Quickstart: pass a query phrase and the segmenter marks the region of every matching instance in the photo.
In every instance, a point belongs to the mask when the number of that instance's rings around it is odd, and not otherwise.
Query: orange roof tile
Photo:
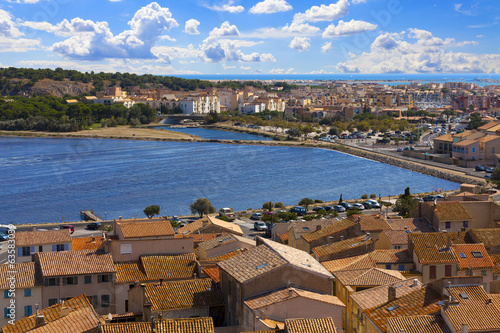
[[[154,237],[169,236],[173,236],[175,233],[171,224],[169,221],[156,221],[148,222],[150,221],[132,222],[120,222],[116,222],[118,228],[121,229],[124,238],[131,238]]]
[[[293,222],[291,225],[289,230],[292,230],[293,234],[297,240],[298,239],[302,236],[301,235],[310,233],[315,231],[320,227],[322,228],[332,224],[337,220],[331,219],[325,219],[323,220],[319,220],[303,221]]]
[[[205,279],[198,279],[178,281],[173,281],[163,282],[162,285],[149,283],[145,285],[145,294],[148,302],[152,304],[152,311],[160,311],[182,309],[194,307],[213,306],[224,305],[224,301],[221,292],[214,288],[212,279],[207,278]]]
[[[220,236],[207,241],[203,242],[199,244],[199,249],[203,250],[208,251],[219,246],[237,242],[244,243],[255,246],[255,241],[251,239],[238,236],[239,235],[228,234],[226,235]]]
[[[193,238],[194,243],[198,243],[210,240],[214,238],[216,238],[223,235],[227,235],[227,233],[217,233],[211,234],[213,233],[209,233],[207,234],[177,234],[176,233],[175,238]]]
[[[57,244],[70,243],[72,242],[70,230],[68,229],[62,229],[60,230],[37,231],[23,232],[17,232],[16,234],[15,243],[16,247],[22,247],[39,245],[52,244]]]
[[[155,332],[160,333],[214,333],[213,321],[211,317],[203,317],[199,318],[179,319],[169,319],[155,320],[154,322]],[[147,322],[132,322],[130,323],[119,323],[105,324],[101,326],[102,333],[151,333],[151,323]]]
[[[384,230],[383,233],[387,238],[392,245],[407,245],[408,243],[408,233],[404,230]]]
[[[428,315],[423,315],[419,316],[409,316],[388,318],[387,325],[394,332],[417,333],[452,333],[449,329],[441,316],[441,315],[430,316]]]
[[[404,218],[402,219],[389,219],[388,222],[390,225],[392,230],[408,230],[413,232],[417,231],[426,232],[435,232],[434,228],[425,220],[417,218]]]
[[[282,234],[278,234],[278,236],[284,243],[288,242],[289,235],[288,232],[286,232]]]
[[[319,230],[313,231],[303,235],[302,236],[306,242],[310,242],[336,233],[342,231],[346,229],[355,227],[356,223],[348,219],[344,219],[340,221],[334,221],[333,224],[326,225]]]
[[[439,201],[433,209],[433,210],[438,219],[441,221],[471,220],[472,217],[460,202],[456,201],[452,201],[448,202],[444,201]],[[425,203],[429,205],[431,203]]]
[[[12,276],[11,272],[15,272],[15,284],[16,288],[28,288],[42,285],[42,281],[41,279],[40,272],[36,270],[35,263],[33,262],[25,262],[27,263],[5,264],[0,264],[0,289],[10,289],[10,280],[7,280],[7,278]]]
[[[269,306],[273,304],[279,303],[296,298],[303,298],[338,306],[345,307],[345,305],[335,296],[313,292],[308,291],[298,288],[291,287],[289,288],[285,288],[247,299],[243,302],[251,309],[254,310]]]
[[[97,250],[103,245],[104,237],[100,236],[102,237],[78,237],[72,238],[72,250]]]
[[[391,230],[391,226],[383,216],[379,214],[356,214],[351,216],[347,218],[353,221],[355,221],[359,223],[362,231],[374,231],[387,230]]]
[[[220,273],[219,267],[215,266],[216,267],[207,267],[203,268],[203,272],[205,272],[215,283],[219,283],[220,279],[219,271]]]
[[[465,270],[469,268],[474,269],[493,269],[494,265],[483,244],[462,244],[458,245],[451,245],[459,262],[459,270]]]
[[[377,267],[375,262],[371,259],[370,253],[366,253],[361,255],[339,259],[329,260],[331,261],[326,261],[320,262],[328,271],[332,273],[337,271],[346,270],[351,270],[362,269],[373,268]]]
[[[145,281],[149,280],[146,275],[139,260],[132,262],[125,262],[115,263],[116,277],[116,283],[122,283],[140,281]]]
[[[337,333],[336,329],[335,324],[332,318],[328,317],[329,318],[309,319],[298,319],[300,318],[292,319],[286,319],[285,323],[286,329],[288,333]]]
[[[377,286],[384,285],[390,283],[394,283],[406,280],[406,279],[399,271],[382,269],[380,268],[371,268],[367,269],[363,269],[346,271],[337,271],[332,274],[345,286]]]
[[[494,265],[494,273],[496,274],[500,274],[500,254],[491,254],[490,257]]]
[[[226,260],[233,257],[237,256],[243,253],[248,250],[246,248],[243,248],[233,251],[223,254],[207,259],[209,261],[221,261]]]
[[[227,233],[228,232],[233,234],[240,235],[240,236],[244,234],[239,225],[221,220],[214,217],[208,216],[204,216],[204,217],[185,226],[177,230],[177,234],[181,235],[185,235],[193,233],[198,232],[202,233],[204,228],[211,225],[218,226],[221,233],[223,232]]]
[[[115,270],[111,254],[106,254],[96,251],[87,250],[83,251],[72,251],[50,252],[35,253],[35,263],[40,265],[42,276],[45,277],[71,275],[106,273],[113,273]]]
[[[28,331],[38,333],[71,333],[88,332],[97,329],[99,322],[99,317],[85,295],[80,295],[64,302],[64,307],[71,309],[68,315],[61,317],[61,303],[52,306],[39,311],[39,313],[44,315],[46,324],[35,329],[35,318],[36,314],[17,320],[14,325],[9,324],[1,328],[4,333],[19,333]]]
[[[443,233],[420,233],[422,234],[413,233],[409,235],[409,240],[414,246],[414,250],[420,263],[424,264],[431,263],[458,263],[458,260],[454,252],[451,247],[448,247],[448,237]]]
[[[500,245],[500,228],[487,228],[483,229],[471,229],[467,231],[468,236],[470,236],[475,243],[483,243],[486,248],[490,248],[495,247]]]
[[[267,319],[260,319],[261,322],[267,326],[267,327],[272,328],[284,329],[285,325],[283,322],[281,322],[274,320],[266,318]]]
[[[412,263],[413,261],[412,257],[408,250],[409,249],[389,249],[387,250],[376,250],[370,253],[371,258],[378,264],[385,263],[399,264],[400,263]]]
[[[319,258],[329,255],[337,253],[341,253],[347,251],[349,251],[355,248],[360,248],[369,246],[375,244],[372,238],[368,236],[362,236],[360,237],[352,238],[337,242],[316,247],[315,246],[312,250]]]

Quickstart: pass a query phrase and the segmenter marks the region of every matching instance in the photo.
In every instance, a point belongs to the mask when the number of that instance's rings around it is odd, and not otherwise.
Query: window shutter
[[[102,275],[98,275],[98,283],[102,283]]]
[[[108,278],[108,282],[111,282],[109,283],[113,282],[113,274],[109,274]]]
[[[30,254],[34,254],[35,252],[35,248],[36,247],[32,246],[30,248]]]
[[[62,278],[63,285],[67,285],[67,278],[65,277]]]
[[[74,278],[74,285],[77,285],[78,283],[78,278],[76,275]]]
[[[57,245],[55,244],[52,245],[52,250],[53,252],[57,252]]]
[[[22,249],[20,246],[18,249],[18,257],[22,257],[23,256],[22,253]]]
[[[49,280],[47,277],[45,280],[45,287],[48,287],[49,285]]]
[[[67,244],[64,244],[64,249],[65,251],[69,251],[69,244],[65,243]]]
[[[56,278],[56,285],[59,286],[60,284],[60,278],[58,278],[60,277]]]

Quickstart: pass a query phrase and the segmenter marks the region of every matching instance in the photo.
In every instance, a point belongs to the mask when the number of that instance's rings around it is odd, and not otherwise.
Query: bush
[[[372,193],[371,195],[370,193],[370,199],[376,199],[377,197],[377,195]]]
[[[288,221],[295,220],[297,219],[297,215],[296,213],[288,212],[281,212],[277,214],[277,216],[278,218],[284,221]]]
[[[285,205],[281,202],[276,202],[274,205],[275,208],[283,208],[284,206]]]
[[[319,199],[315,199],[314,202],[317,203],[323,203],[323,201]]]
[[[361,199],[366,199],[364,200],[368,199],[368,194],[363,194],[361,197]]]
[[[346,216],[348,217],[353,215],[360,214],[360,210],[356,209],[349,209],[348,211],[347,209]]]
[[[274,204],[270,201],[266,202],[262,205],[262,208],[268,210],[268,211],[272,211],[273,205]]]
[[[220,216],[216,216],[216,218],[227,222],[231,222],[231,221],[228,217],[223,215],[218,215]]]

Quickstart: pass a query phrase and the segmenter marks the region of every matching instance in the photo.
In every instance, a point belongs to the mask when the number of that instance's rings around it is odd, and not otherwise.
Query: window
[[[43,252],[43,247],[41,244],[38,248],[38,252],[41,253]]]
[[[475,147],[473,147],[472,150],[472,152],[475,152]]]
[[[85,276],[84,279],[84,284],[91,284],[92,282],[92,276],[88,275],[89,276]]]
[[[87,296],[87,297],[89,301],[92,305],[95,308],[93,309],[97,309],[98,305],[98,299],[96,295],[92,296]]]
[[[466,257],[465,253],[460,252],[459,254],[460,258],[466,258]]]
[[[468,221],[463,221],[463,228],[468,228]]]
[[[5,309],[4,307],[4,318],[9,319],[11,318],[11,308],[6,307]]]
[[[32,306],[30,305],[26,306],[24,308],[24,316],[26,317],[31,315],[32,313]]]
[[[431,265],[430,267],[429,265],[429,279],[436,279],[436,267],[435,265]]]
[[[24,290],[24,297],[31,297],[31,289],[29,288],[25,289]]]
[[[48,301],[48,305],[50,306],[54,305],[58,303],[58,299],[56,298],[50,298]]]
[[[473,251],[471,252],[474,258],[483,258],[483,254],[479,251]]]
[[[403,264],[399,264],[398,267],[399,272],[400,271],[404,271],[405,269],[405,265]]]
[[[46,287],[51,286],[59,286],[60,282],[60,278],[46,278],[45,281],[45,285]]]
[[[64,246],[68,244],[56,244],[54,245],[53,246],[53,252],[56,252],[65,251],[66,246]]]
[[[392,269],[392,265],[390,264],[386,264],[385,267],[385,269],[390,270]]]
[[[9,290],[4,290],[4,298],[10,298],[10,294]]]
[[[486,276],[486,270],[481,270],[481,274],[482,276]]]
[[[31,254],[30,247],[22,247],[22,255],[20,256],[30,256]]]
[[[63,285],[77,285],[78,283],[78,277],[76,276],[72,277],[63,277]]]
[[[110,295],[101,295],[101,306],[102,308],[106,308],[110,307]]]
[[[401,246],[399,245],[395,245],[394,244],[393,249],[401,249]]]
[[[450,229],[451,227],[451,222],[445,222],[445,227],[446,229]]]
[[[452,276],[452,266],[450,265],[445,265],[445,276]]]
[[[125,312],[126,312],[130,311],[128,309],[129,305],[128,300],[125,300]]]
[[[132,254],[132,244],[121,244],[120,247],[120,254],[124,255],[128,254]]]
[[[98,283],[103,283],[112,282],[112,274],[102,274],[98,275]]]

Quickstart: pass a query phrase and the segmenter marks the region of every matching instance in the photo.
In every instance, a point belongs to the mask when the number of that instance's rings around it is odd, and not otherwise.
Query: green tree
[[[307,211],[308,206],[312,204],[314,204],[314,200],[313,200],[309,198],[305,198],[301,199],[298,203],[298,205],[302,206],[306,206],[305,207]]]
[[[190,204],[190,209],[193,214],[199,214],[200,218],[203,217],[203,214],[208,214],[217,212],[215,208],[207,198],[199,198],[194,202]]]
[[[410,216],[410,212],[418,205],[418,201],[412,197],[410,191],[409,187],[407,187],[404,194],[400,195],[393,209],[394,212],[396,212],[405,217],[409,217]]]
[[[360,210],[356,208],[352,208],[347,210],[346,215],[348,217],[354,215],[360,214]]]
[[[143,211],[146,216],[150,219],[154,216],[160,214],[160,206],[158,205],[148,205]]]
[[[290,128],[287,133],[290,137],[300,137],[302,133],[301,132],[298,128],[294,127],[292,128]]]
[[[343,201],[342,195],[341,193],[338,204],[342,203]]]
[[[273,207],[273,203],[270,201],[266,202],[265,202],[262,207],[263,209],[267,209],[268,211],[272,211]]]
[[[274,205],[275,208],[283,208],[284,206],[285,205],[281,202],[276,202]]]
[[[330,135],[334,135],[337,136],[341,133],[340,132],[338,128],[333,126],[333,127],[330,128],[329,133]]]
[[[474,130],[480,127],[486,123],[485,121],[482,121],[479,113],[474,113],[469,116],[469,127]]]

